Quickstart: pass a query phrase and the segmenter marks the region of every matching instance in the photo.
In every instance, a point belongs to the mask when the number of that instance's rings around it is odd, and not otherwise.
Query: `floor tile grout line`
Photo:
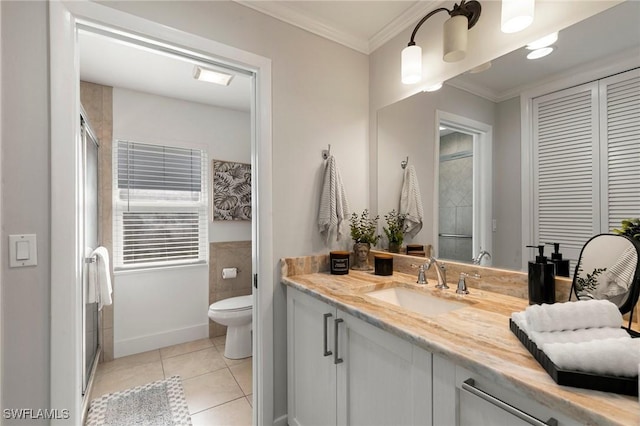
[[[228,404],[232,402],[237,401],[244,398],[245,399],[246,399],[246,395],[244,395],[230,400],[201,410],[193,413],[190,413],[190,416],[192,416],[203,412],[211,409],[219,407],[223,405]]]

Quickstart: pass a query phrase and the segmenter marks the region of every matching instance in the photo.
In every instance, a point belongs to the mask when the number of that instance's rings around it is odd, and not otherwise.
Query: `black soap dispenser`
[[[562,255],[559,251],[560,243],[546,243],[554,246],[554,253],[551,254],[551,262],[555,264],[556,268],[555,272],[556,276],[570,277],[570,261],[567,259],[563,259]]]
[[[552,263],[547,263],[547,259],[544,255],[544,245],[526,246],[532,248],[537,248],[539,253],[534,262],[528,262],[528,281],[529,305],[546,303],[551,304],[555,303],[555,265]]]

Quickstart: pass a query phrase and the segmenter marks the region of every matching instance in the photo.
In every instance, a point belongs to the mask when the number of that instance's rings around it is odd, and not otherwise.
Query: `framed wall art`
[[[251,165],[249,164],[217,160],[212,160],[212,185],[213,191],[212,214],[213,220],[251,220]]]

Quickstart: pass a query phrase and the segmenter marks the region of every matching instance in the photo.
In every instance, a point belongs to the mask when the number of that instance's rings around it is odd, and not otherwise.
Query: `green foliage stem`
[[[351,237],[355,243],[369,243],[373,246],[375,246],[380,238],[380,235],[376,234],[379,215],[374,218],[370,218],[368,209],[365,209],[359,217],[356,213],[352,213],[350,220],[350,229]]]

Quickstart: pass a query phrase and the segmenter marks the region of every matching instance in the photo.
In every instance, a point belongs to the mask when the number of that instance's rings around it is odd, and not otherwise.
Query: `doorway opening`
[[[471,262],[477,259],[483,265],[491,265],[490,255],[492,248],[492,171],[491,166],[492,144],[492,126],[453,114],[437,110],[436,124],[437,134],[435,148],[435,172],[436,179],[434,199],[435,208],[434,235],[439,235],[434,245],[438,257],[463,262]],[[480,257],[483,252],[489,253]]]
[[[250,273],[254,304],[253,327],[253,423],[263,423],[272,418],[273,400],[271,396],[272,380],[268,369],[263,366],[272,366],[272,351],[262,341],[271,342],[273,317],[269,315],[273,294],[271,220],[269,213],[271,209],[271,131],[271,67],[270,60],[202,37],[169,28],[98,4],[87,2],[54,2],[49,6],[51,50],[50,58],[51,80],[51,197],[52,201],[51,234],[52,269],[51,274],[51,406],[68,407],[73,422],[79,422],[82,416],[82,368],[81,285],[79,260],[82,246],[79,236],[80,222],[75,211],[75,202],[81,174],[75,162],[78,152],[80,96],[78,63],[79,49],[77,38],[78,31],[88,26],[99,32],[112,30],[114,38],[130,35],[140,47],[150,48],[153,44],[166,55],[179,54],[206,65],[222,66],[251,76],[250,160],[252,167],[252,204],[254,211],[251,222],[251,267],[245,270]],[[261,278],[259,292],[256,287],[258,274]],[[206,298],[203,302],[205,317],[207,305]]]

